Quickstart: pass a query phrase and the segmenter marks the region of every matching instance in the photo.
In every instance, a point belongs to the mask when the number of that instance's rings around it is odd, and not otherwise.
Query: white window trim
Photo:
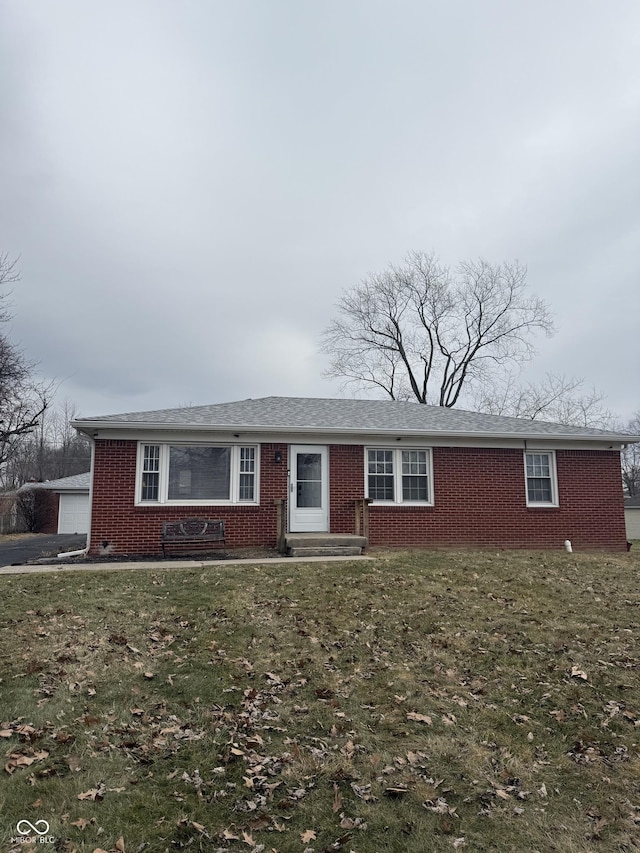
[[[526,506],[533,508],[555,508],[559,506],[559,497],[557,477],[556,457],[555,450],[544,449],[532,447],[528,447],[524,452],[523,456],[524,478]],[[530,501],[528,493],[527,458],[529,454],[547,455],[549,457],[550,473],[551,495],[551,501]]]
[[[365,497],[368,497],[369,490],[368,451],[392,451],[393,457],[394,500],[371,500],[371,506],[404,506],[429,507],[434,505],[433,460],[432,448],[408,446],[396,447],[372,445],[364,448],[364,457]],[[427,461],[427,471],[428,501],[403,501],[402,486],[402,451],[418,451],[426,453]]]
[[[252,444],[232,444],[205,442],[193,442],[185,441],[163,442],[147,440],[138,442],[135,494],[135,506],[145,507],[172,506],[259,506],[260,484],[259,480],[260,464],[260,445]],[[171,447],[227,447],[231,448],[230,471],[230,499],[200,500],[168,500],[169,470],[169,449]],[[150,445],[160,447],[160,460],[158,501],[141,500],[143,471],[144,447]],[[254,496],[253,501],[239,500],[240,485],[240,447],[252,447],[255,451]]]

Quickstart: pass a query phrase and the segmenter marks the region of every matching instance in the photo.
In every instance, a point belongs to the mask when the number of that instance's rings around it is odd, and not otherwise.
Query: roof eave
[[[389,429],[371,428],[335,427],[328,428],[316,425],[300,426],[281,426],[250,424],[169,424],[164,422],[90,421],[75,420],[71,424],[74,428],[91,436],[101,430],[110,430],[180,432],[210,432],[269,433],[346,435],[427,437],[440,438],[480,438],[494,440],[503,439],[529,441],[561,440],[582,441],[598,441],[627,444],[640,442],[640,436],[612,433],[601,434],[518,432],[502,431]]]

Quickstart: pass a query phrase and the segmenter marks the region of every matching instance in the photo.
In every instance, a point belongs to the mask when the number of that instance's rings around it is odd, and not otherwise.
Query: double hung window
[[[553,452],[534,451],[525,453],[526,496],[528,506],[558,506],[558,497],[555,464],[555,456]]]
[[[417,449],[374,448],[366,450],[366,496],[375,502],[433,504],[431,464],[431,452],[426,449]]]
[[[139,447],[138,464],[139,472],[136,493],[136,502],[142,504],[184,503],[189,504],[258,503],[257,468],[257,446],[219,446],[178,444],[153,444],[141,443]]]

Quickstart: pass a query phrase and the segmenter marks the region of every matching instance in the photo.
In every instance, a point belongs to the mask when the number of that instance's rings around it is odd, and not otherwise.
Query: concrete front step
[[[285,538],[286,548],[310,547],[314,548],[341,547],[351,547],[364,548],[367,544],[367,537],[350,534],[312,533],[287,533]]]
[[[287,555],[292,557],[327,556],[360,556],[362,553],[362,547],[358,546],[329,546],[323,547],[317,546],[293,547],[289,546],[287,549]]]
[[[285,551],[288,556],[354,556],[361,555],[367,544],[366,537],[349,534],[317,533],[287,533],[285,539]]]

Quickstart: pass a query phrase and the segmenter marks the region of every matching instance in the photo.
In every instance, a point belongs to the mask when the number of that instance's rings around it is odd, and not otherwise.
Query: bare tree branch
[[[541,300],[526,293],[526,270],[517,263],[492,265],[483,260],[461,263],[453,275],[431,254],[411,252],[402,264],[370,276],[344,293],[338,303],[338,315],[324,332],[322,348],[332,359],[326,375],[342,378],[361,387],[375,387],[397,400],[398,390],[421,403],[431,402],[448,407],[458,404],[461,393],[485,382],[496,367],[517,366],[530,358],[534,351],[532,338],[536,332],[553,333],[553,324],[548,306]]]
[[[613,428],[615,419],[611,411],[603,406],[604,395],[593,388],[586,387],[583,379],[548,373],[541,382],[519,385],[514,374],[507,373],[500,378],[495,377],[493,385],[480,388],[474,397],[474,406],[477,410],[492,414],[506,415],[535,420],[544,420],[566,424],[599,428]]]
[[[622,452],[622,471],[623,483],[626,493],[630,496],[635,496],[640,494],[640,444],[629,444]],[[640,410],[638,410],[626,426],[626,431],[632,434],[640,435]]]
[[[52,386],[39,383],[34,379],[35,365],[28,360],[23,352],[4,335],[0,334],[0,465],[4,465],[11,457],[22,440],[37,428],[45,411],[48,408],[53,391]],[[0,254],[0,288],[19,280],[19,273],[17,269],[17,260],[13,260],[6,254]],[[10,317],[9,307],[6,302],[11,292],[0,293],[0,322],[6,322]]]

